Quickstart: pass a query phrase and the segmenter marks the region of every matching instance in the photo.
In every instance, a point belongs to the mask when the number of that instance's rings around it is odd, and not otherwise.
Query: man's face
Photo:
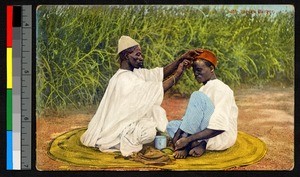
[[[132,53],[128,54],[128,58],[129,62],[133,68],[143,68],[143,62],[144,58],[143,60],[141,49],[139,45],[138,47],[136,47]]]
[[[212,75],[211,68],[206,65],[203,60],[198,60],[193,63],[193,70],[195,78],[199,83],[204,83],[204,84],[209,80],[211,79]]]

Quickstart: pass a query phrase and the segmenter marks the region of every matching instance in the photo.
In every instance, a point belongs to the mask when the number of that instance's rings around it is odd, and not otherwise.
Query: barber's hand
[[[185,53],[179,58],[183,59],[181,60],[186,59],[190,61],[193,61],[195,59],[193,58],[200,54],[200,50],[199,52],[196,48],[196,50],[190,50]]]
[[[194,61],[192,61],[185,59],[186,60],[182,60],[184,61],[182,62],[184,66],[185,70],[187,68],[190,68],[193,62]]]
[[[191,65],[191,62],[189,60],[185,59],[178,65],[176,72],[177,74],[181,76],[184,70],[190,65]]]
[[[181,149],[187,146],[189,142],[187,138],[185,137],[184,137],[180,138],[180,139],[176,141],[175,146],[175,150]]]

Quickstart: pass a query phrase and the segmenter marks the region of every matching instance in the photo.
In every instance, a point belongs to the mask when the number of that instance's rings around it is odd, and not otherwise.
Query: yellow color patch
[[[7,48],[7,88],[10,89],[11,89],[13,84],[11,83],[13,83],[12,80],[13,75],[12,64],[12,48]]]

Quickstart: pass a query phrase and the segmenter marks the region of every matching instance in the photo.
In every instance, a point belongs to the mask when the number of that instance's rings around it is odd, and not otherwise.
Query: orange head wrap
[[[216,69],[217,63],[217,58],[214,53],[209,50],[203,49],[196,49],[196,51],[200,54],[196,56],[195,59],[196,60],[203,59],[208,61],[212,63]]]

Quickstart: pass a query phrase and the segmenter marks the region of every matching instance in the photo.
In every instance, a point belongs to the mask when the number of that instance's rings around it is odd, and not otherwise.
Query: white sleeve
[[[163,68],[157,67],[153,69],[134,69],[134,74],[135,74],[140,78],[146,81],[150,81],[161,82],[163,81]]]
[[[211,98],[214,104],[215,108],[215,109],[210,119],[209,124],[207,128],[215,130],[222,130],[226,131],[228,129],[229,123],[231,104],[230,102],[232,101],[231,97],[232,93],[231,94],[230,90],[226,90],[216,89],[214,93]]]

